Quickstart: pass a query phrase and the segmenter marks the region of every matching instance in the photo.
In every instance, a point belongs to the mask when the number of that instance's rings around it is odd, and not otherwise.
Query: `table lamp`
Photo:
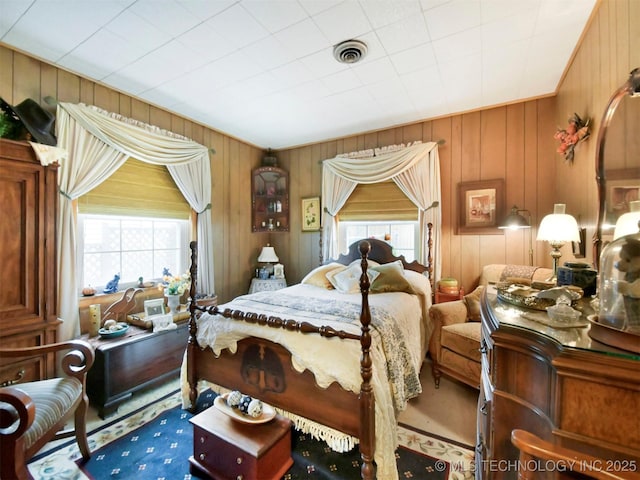
[[[264,263],[268,264],[265,267],[268,273],[267,278],[273,273],[273,263],[278,263],[279,259],[275,252],[274,248],[268,244],[264,247],[263,247],[259,256],[257,260],[260,263]]]
[[[531,214],[529,210],[525,209],[519,209],[515,204],[511,210],[511,211],[498,228],[503,229],[509,229],[514,230],[525,229],[529,229],[529,265],[533,266],[533,244],[531,222]],[[527,218],[520,214],[525,213],[527,214]]]
[[[639,232],[640,212],[640,200],[630,201],[630,212],[621,215],[616,222],[613,238],[614,240],[623,236],[631,234],[636,234]]]
[[[580,238],[578,226],[574,217],[565,213],[565,204],[554,204],[554,213],[546,215],[542,220],[539,227],[537,237],[537,241],[548,241],[553,250],[549,253],[553,259],[553,273],[552,280],[557,279],[557,271],[559,260],[562,254],[560,248],[570,241],[575,242],[580,242]]]

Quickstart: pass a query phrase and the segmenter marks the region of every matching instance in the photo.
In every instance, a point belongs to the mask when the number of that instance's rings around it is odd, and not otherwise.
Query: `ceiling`
[[[554,93],[597,0],[151,0],[0,0],[0,41],[16,49],[257,146],[280,149]],[[334,60],[333,46],[350,38],[366,42],[369,51],[359,63],[345,65]]]

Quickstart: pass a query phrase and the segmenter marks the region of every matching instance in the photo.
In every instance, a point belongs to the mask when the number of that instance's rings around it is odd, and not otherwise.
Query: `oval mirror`
[[[605,242],[613,239],[616,225],[621,216],[636,207],[640,208],[640,203],[631,203],[640,199],[640,68],[636,68],[631,73],[628,79],[611,97],[605,110],[598,133],[598,141],[596,153],[596,174],[599,201],[598,220],[594,240],[594,263],[599,267],[600,253]]]

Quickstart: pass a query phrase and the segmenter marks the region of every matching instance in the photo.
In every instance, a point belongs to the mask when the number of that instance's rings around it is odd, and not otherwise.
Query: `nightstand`
[[[249,293],[253,293],[265,291],[273,291],[281,289],[287,286],[285,278],[261,279],[257,278],[253,278],[250,285]]]
[[[458,300],[462,300],[464,297],[464,289],[461,287],[457,293],[445,293],[440,291],[436,288],[435,297],[435,304],[448,302]]]

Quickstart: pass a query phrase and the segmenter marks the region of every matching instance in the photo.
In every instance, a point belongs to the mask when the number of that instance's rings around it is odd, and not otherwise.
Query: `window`
[[[411,262],[417,258],[417,254],[416,247],[419,243],[418,228],[418,222],[414,221],[377,221],[373,222],[361,221],[340,221],[339,226],[339,239],[338,243],[339,251],[346,252],[349,246],[354,242],[360,239],[367,238],[374,238],[387,241],[394,247],[393,252],[395,256],[404,255],[407,262]]]
[[[79,264],[78,270],[81,274],[80,285],[84,286],[91,285],[99,291],[119,272],[120,276],[119,287],[135,286],[141,276],[146,281],[161,278],[164,267],[175,275],[187,271],[189,254],[188,249],[190,224],[188,220],[123,216],[80,214],[78,218]]]

